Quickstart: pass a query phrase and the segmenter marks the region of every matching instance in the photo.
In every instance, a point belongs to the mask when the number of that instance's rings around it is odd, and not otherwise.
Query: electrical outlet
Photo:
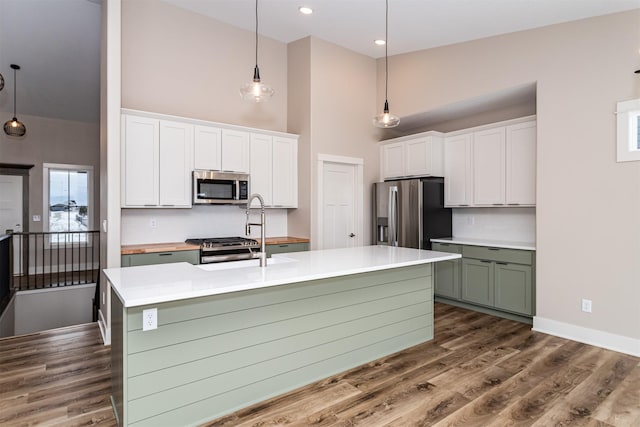
[[[41,220],[41,216],[39,215],[33,215],[32,218],[33,221],[36,222],[40,222]]]
[[[149,227],[153,229],[155,229],[157,226],[157,222],[155,218],[151,218],[153,219],[150,219],[149,223]]]
[[[104,306],[106,303],[106,294],[104,290],[102,293],[102,305]]]
[[[584,312],[591,313],[592,311],[592,301],[588,299],[582,299],[582,311]]]
[[[143,322],[143,331],[145,331],[157,329],[157,308],[153,308],[151,309],[147,309],[143,310],[142,318]]]

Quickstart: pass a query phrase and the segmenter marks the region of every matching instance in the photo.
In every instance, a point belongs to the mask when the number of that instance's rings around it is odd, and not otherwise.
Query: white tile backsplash
[[[195,206],[190,209],[121,209],[121,245],[175,242],[181,242],[188,238],[227,237],[238,236],[244,236],[245,230],[245,209],[237,206],[227,205],[218,205],[214,206]],[[266,237],[287,236],[287,209],[266,209]],[[252,209],[251,222],[260,222],[260,215],[258,209]],[[260,227],[252,227],[252,237],[260,237]],[[155,220],[155,228],[151,227],[151,222]]]
[[[455,237],[512,241],[535,242],[535,208],[461,208],[453,209],[452,220],[452,232]]]

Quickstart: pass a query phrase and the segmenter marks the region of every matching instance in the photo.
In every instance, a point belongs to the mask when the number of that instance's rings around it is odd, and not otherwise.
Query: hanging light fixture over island
[[[400,118],[389,113],[388,92],[388,0],[385,0],[385,76],[385,100],[383,112],[373,118],[373,125],[380,128],[392,128],[398,126],[400,122]]]
[[[258,64],[258,0],[255,0],[255,21],[256,25],[255,36],[255,65],[253,78],[251,82],[247,83],[240,88],[240,95],[245,100],[259,102],[267,101],[273,96],[274,92],[273,88],[261,82],[260,74]]]

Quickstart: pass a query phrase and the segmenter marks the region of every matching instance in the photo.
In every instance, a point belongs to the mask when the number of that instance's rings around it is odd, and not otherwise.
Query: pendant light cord
[[[255,37],[255,43],[256,49],[255,56],[255,60],[256,68],[258,65],[258,0],[256,0],[255,3],[255,24],[256,28]]]
[[[15,68],[13,69],[14,73],[14,112],[13,117],[16,118],[16,91],[17,83],[16,74],[16,70]]]
[[[385,101],[389,100],[388,99],[388,0],[385,0]]]

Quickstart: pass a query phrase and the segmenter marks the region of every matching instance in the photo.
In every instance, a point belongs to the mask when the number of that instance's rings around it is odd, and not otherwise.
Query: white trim
[[[633,121],[634,117],[637,119],[640,108],[640,99],[635,99],[617,103],[617,162],[636,161],[640,161],[640,150],[636,148],[637,140],[637,121]]]
[[[323,182],[325,163],[337,163],[355,166],[354,211],[354,219],[356,223],[355,240],[354,246],[362,246],[364,243],[363,237],[364,231],[364,217],[363,213],[364,205],[364,160],[359,158],[322,154],[318,154],[317,169],[317,226],[312,228],[315,232],[315,236],[312,236],[312,249],[323,249]]]
[[[103,315],[101,310],[98,311],[99,318],[97,323],[100,331],[104,346],[111,345],[110,336],[110,329],[106,326],[106,322]]]
[[[345,164],[358,165],[363,165],[365,161],[361,158],[333,155],[322,154],[318,154],[318,160],[324,162],[341,163]]]
[[[637,339],[579,326],[536,316],[533,319],[533,326],[532,330],[588,344],[623,353],[629,354],[633,356],[640,357],[640,339]]]

